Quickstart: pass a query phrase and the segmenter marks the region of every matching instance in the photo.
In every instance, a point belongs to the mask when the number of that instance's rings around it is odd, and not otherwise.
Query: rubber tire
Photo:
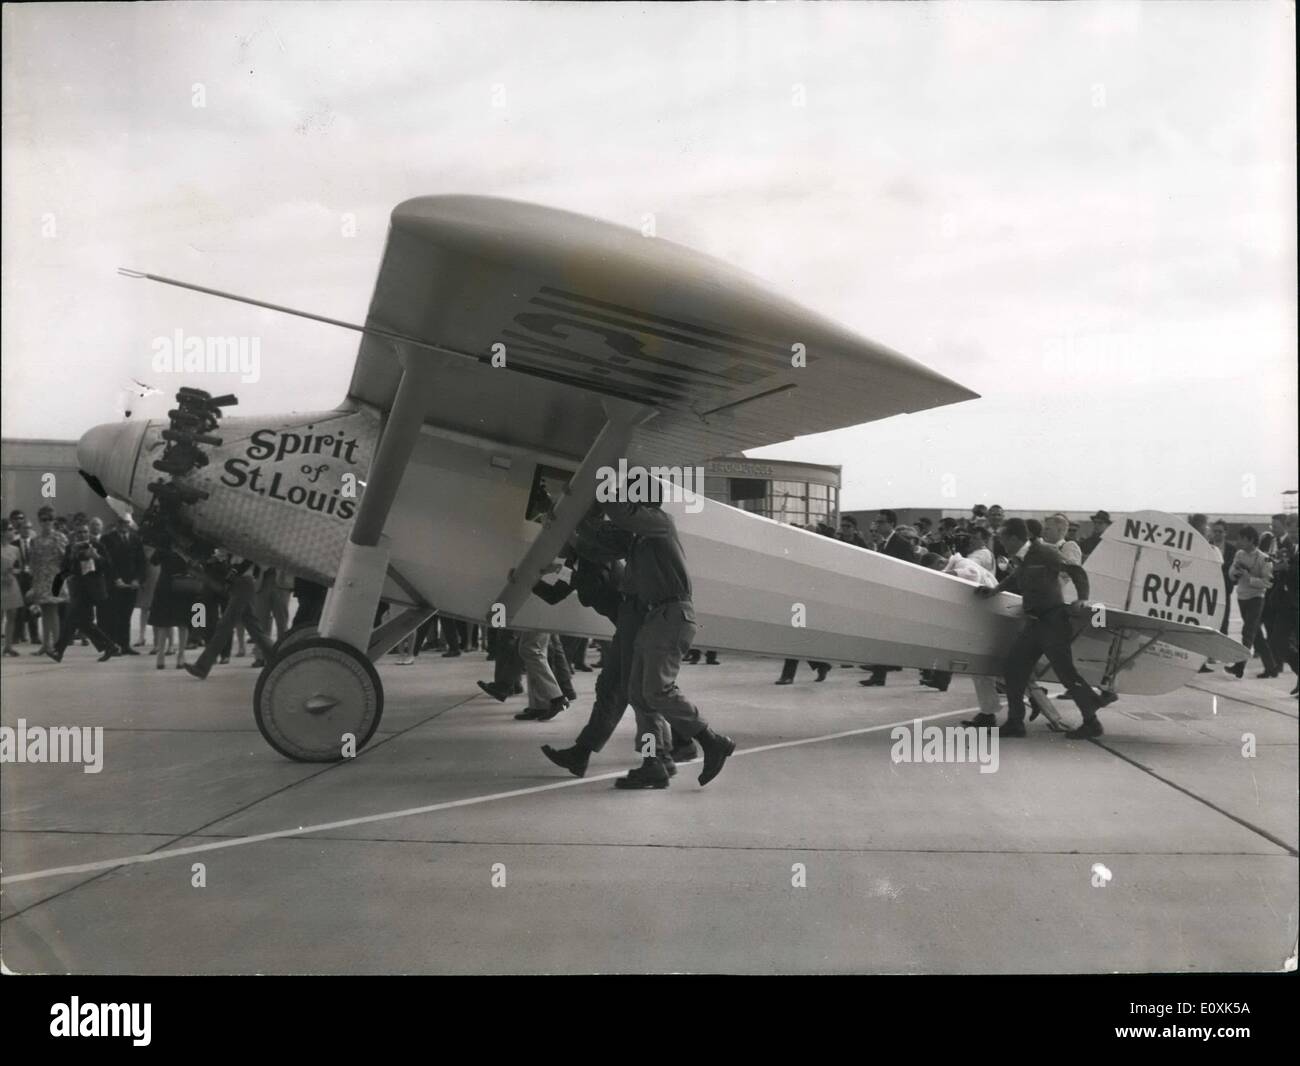
[[[292,628],[281,637],[273,647],[268,665],[278,660],[287,648],[296,645],[305,639],[318,638],[318,628],[316,623],[310,623]]]
[[[336,762],[345,759],[340,742],[344,733],[352,733],[356,739],[355,752],[359,754],[376,730],[382,717],[384,702],[383,685],[374,666],[366,655],[342,641],[317,637],[300,639],[264,668],[259,675],[254,695],[254,717],[259,730],[269,745],[281,755],[295,762]],[[335,668],[333,682],[351,680],[355,688],[349,695],[353,703],[361,702],[363,709],[372,706],[355,724],[347,720],[339,721],[329,744],[296,743],[285,726],[292,726],[292,712],[287,708],[276,708],[272,701],[285,683],[293,684],[297,672],[309,668],[312,661]],[[345,706],[341,716],[345,719],[352,709]]]

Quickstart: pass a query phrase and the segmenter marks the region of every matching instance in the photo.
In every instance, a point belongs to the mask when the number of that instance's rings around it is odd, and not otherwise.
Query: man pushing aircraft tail
[[[1079,605],[1086,608],[1089,589],[1087,572],[1080,566],[1065,561],[1058,550],[1040,541],[1030,543],[1020,566],[994,587],[976,587],[976,596],[991,596],[1006,590],[1021,593],[1026,624],[1006,657],[1004,669],[1009,717],[999,731],[1002,737],[1025,737],[1025,693],[1039,659],[1046,655],[1057,676],[1083,713],[1083,724],[1065,735],[1070,739],[1086,739],[1104,734],[1096,713],[1104,702],[1075,669],[1071,652],[1072,630],[1069,607],[1064,602],[1060,577],[1063,572],[1071,578],[1079,597]],[[1010,555],[1016,555],[1030,540],[1024,520],[1012,518],[1002,526],[1000,537]]]

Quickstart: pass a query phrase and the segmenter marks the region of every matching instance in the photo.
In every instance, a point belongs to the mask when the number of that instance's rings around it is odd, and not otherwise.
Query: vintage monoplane
[[[671,243],[568,212],[497,199],[443,195],[413,199],[396,207],[365,324],[352,324],[149,274],[125,273],[355,329],[363,335],[347,397],[334,411],[222,419],[228,400],[185,389],[169,421],[130,421],[91,428],[78,443],[79,466],[96,489],[140,508],[184,545],[205,543],[331,586],[318,627],[288,633],[257,679],[255,718],[270,745],[293,760],[341,759],[349,735],[359,750],[379,724],[384,694],[373,661],[436,612],[492,624],[604,638],[609,625],[571,598],[553,607],[530,595],[534,584],[562,551],[595,497],[599,472],[621,462],[665,473],[753,447],[972,399],[974,392],[783,298],[728,265]],[[706,500],[701,507],[670,501],[693,573],[701,642],[714,649],[995,675],[1019,624],[1018,596],[978,600],[959,579]],[[1245,650],[1216,631],[1217,619],[1166,611],[1141,614],[1117,602],[1107,613],[1079,618],[1076,660],[1089,680],[1122,692],[1161,692],[1183,684],[1207,656],[1234,662]],[[528,511],[540,483],[560,487],[557,501],[538,523]],[[371,627],[381,598],[401,609],[377,630]]]

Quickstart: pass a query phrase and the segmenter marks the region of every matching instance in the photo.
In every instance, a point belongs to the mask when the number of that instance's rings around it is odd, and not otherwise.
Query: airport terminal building
[[[713,459],[704,465],[705,495],[709,498],[767,518],[802,527],[822,522],[838,527],[841,467],[780,460],[752,459],[738,456]]]
[[[774,520],[803,527],[821,522],[839,528],[842,467],[773,459],[749,459],[739,455],[712,459],[704,465],[704,489],[706,497]],[[75,441],[9,438],[0,442],[0,475],[2,479],[0,511],[22,510],[32,519],[40,507],[49,504],[59,513],[70,516],[79,511],[111,522],[114,513],[79,474]],[[895,507],[900,524],[915,524],[922,516],[937,524],[943,518],[969,517],[970,508],[927,508]],[[1224,518],[1232,532],[1249,523],[1262,532],[1269,527],[1270,513],[1209,514],[1211,519]],[[1054,511],[1007,506],[1006,514],[1041,520]],[[876,510],[855,510],[842,512],[854,518],[862,530],[868,529],[876,516]],[[1082,537],[1091,532],[1090,512],[1064,511],[1080,523]],[[1109,510],[1113,521],[1122,521],[1127,512]],[[1294,497],[1287,496],[1286,502],[1294,507]]]
[[[5,515],[19,509],[34,523],[38,509],[48,505],[58,514],[70,517],[78,512],[110,522],[115,515],[105,501],[94,492],[80,474],[76,454],[77,442],[45,439],[4,439],[0,444],[0,510]]]

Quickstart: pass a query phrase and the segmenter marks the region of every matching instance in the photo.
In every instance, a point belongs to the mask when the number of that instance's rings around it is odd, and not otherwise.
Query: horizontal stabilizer
[[[1124,637],[1145,636],[1224,663],[1231,663],[1249,660],[1249,653],[1245,647],[1220,632],[1206,627],[1138,614],[1106,607],[1103,620],[1100,614],[1092,614],[1098,630]]]

